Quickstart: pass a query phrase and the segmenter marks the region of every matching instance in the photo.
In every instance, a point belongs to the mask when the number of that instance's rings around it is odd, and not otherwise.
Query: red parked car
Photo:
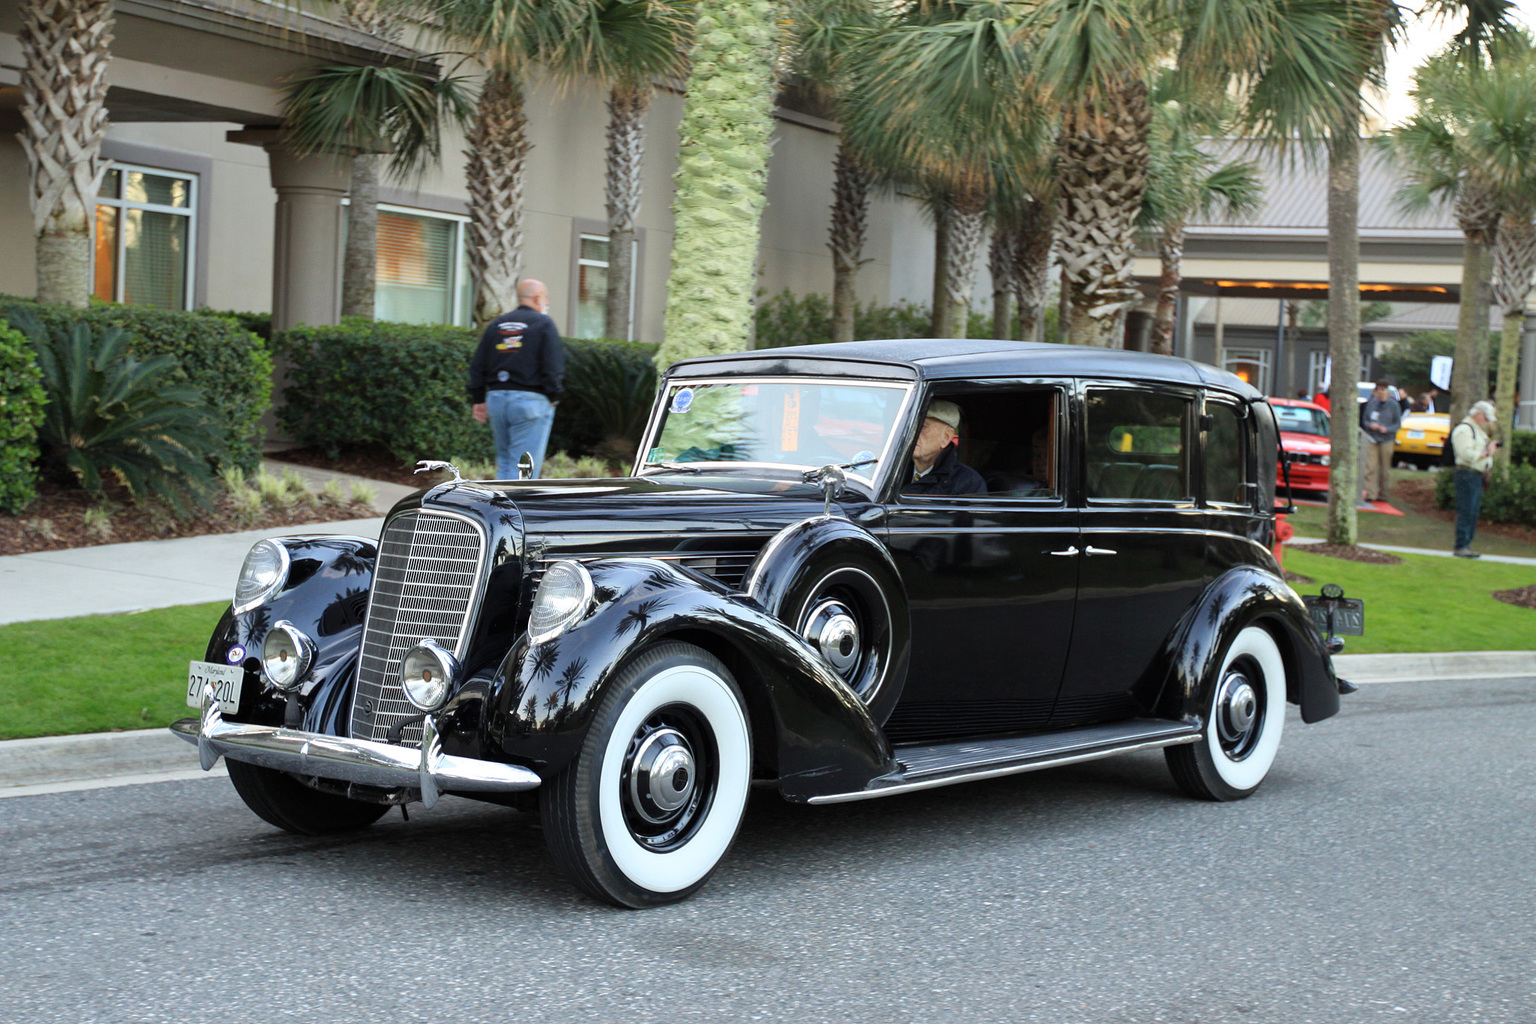
[[[1281,444],[1289,462],[1290,486],[1295,489],[1327,490],[1329,486],[1330,439],[1330,413],[1317,403],[1305,400],[1272,398],[1268,401],[1274,409],[1279,427]],[[1283,467],[1277,466],[1277,487],[1284,487]]]

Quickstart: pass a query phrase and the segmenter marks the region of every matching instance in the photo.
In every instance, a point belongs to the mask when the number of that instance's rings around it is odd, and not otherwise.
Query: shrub
[[[570,339],[566,343],[566,372],[563,397],[558,408],[548,450],[577,453],[598,453],[607,458],[631,459],[636,451],[657,391],[658,375],[654,360],[658,345],[614,341]]]
[[[1513,463],[1506,469],[1496,469],[1485,489],[1479,520],[1491,522],[1536,526],[1536,465]],[[1435,500],[1437,507],[1444,509],[1455,509],[1454,472],[1448,468],[1437,474]]]
[[[270,348],[272,339],[271,321],[272,323],[272,313],[244,311],[219,311],[208,309],[201,309],[197,312],[202,315],[232,319],[259,338]]]
[[[832,333],[831,303],[828,296],[817,294],[796,297],[787,290],[761,302],[756,311],[756,347],[769,348],[831,342]],[[931,337],[931,315],[928,307],[903,301],[892,305],[856,304],[854,334],[858,340],[921,338]],[[974,307],[969,316],[967,332],[970,337],[991,336],[990,311]]]
[[[23,314],[16,319],[33,344],[49,402],[39,434],[44,468],[70,476],[89,493],[101,495],[107,477],[116,477],[138,500],[152,495],[163,498],[177,512],[185,511],[185,497],[202,499],[213,479],[204,453],[218,446],[218,425],[207,411],[206,397],[196,389],[175,381],[175,359],[163,354],[140,360],[129,353],[127,334],[115,326],[96,333],[84,322],[47,329],[38,318]]]
[[[46,395],[41,383],[41,373],[27,339],[21,332],[0,324],[0,512],[13,513],[23,510],[36,496],[36,460],[39,454],[38,429],[44,420]]]
[[[1521,464],[1529,466],[1536,466],[1536,431],[1528,430],[1521,430],[1511,433],[1511,464]]]
[[[382,445],[403,463],[454,457],[484,460],[494,457],[490,429],[472,420],[466,394],[468,368],[479,334],[470,328],[350,319],[337,326],[300,327],[284,332],[277,345],[292,361],[285,401],[278,413],[278,421],[301,444],[318,448],[333,458],[348,446]]]
[[[14,322],[16,315],[31,311],[49,330],[77,323],[86,324],[95,335],[113,327],[122,329],[130,351],[141,360],[160,355],[171,356],[173,380],[201,391],[219,429],[205,455],[218,467],[231,463],[251,473],[259,466],[262,440],[259,421],[271,402],[272,360],[263,341],[235,321],[216,314],[162,310],[146,307],[103,304],[82,308],[37,303],[30,300],[0,297],[0,319]]]

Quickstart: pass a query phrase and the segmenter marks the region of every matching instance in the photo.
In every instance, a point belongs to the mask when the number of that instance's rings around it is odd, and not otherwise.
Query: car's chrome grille
[[[654,558],[692,569],[714,579],[729,589],[738,591],[748,569],[759,553],[755,550],[713,552],[702,554],[644,554],[636,552],[626,553],[632,557]],[[555,557],[535,559],[530,567],[528,587],[530,593],[537,587],[549,565],[560,560],[585,560],[622,557],[616,553],[572,552]]]
[[[383,533],[370,597],[351,716],[351,732],[357,738],[387,741],[390,730],[406,719],[420,717],[420,713],[406,700],[397,680],[403,656],[422,639],[432,639],[462,658],[482,582],[485,536],[478,524],[458,516],[422,510],[403,513],[389,520]],[[403,730],[397,742],[419,746],[422,726],[416,722]]]

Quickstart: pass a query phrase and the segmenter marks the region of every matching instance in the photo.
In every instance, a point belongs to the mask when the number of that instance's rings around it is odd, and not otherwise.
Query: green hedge
[[[472,328],[350,320],[339,326],[294,328],[277,339],[277,349],[292,360],[285,402],[277,417],[299,444],[319,448],[333,457],[348,447],[382,445],[405,464],[427,457],[488,461],[495,457],[490,428],[471,420],[466,391],[468,369],[480,332]],[[565,390],[555,418],[549,450],[585,456],[622,437],[632,453],[638,440],[635,407],[642,423],[655,391],[654,345],[567,339]]]
[[[1519,430],[1511,433],[1511,460],[1513,464],[1522,464],[1536,467],[1536,431],[1528,430]]]
[[[828,296],[819,294],[796,296],[787,290],[760,302],[755,315],[756,347],[770,348],[830,342],[832,337],[831,303]],[[854,337],[858,340],[924,338],[931,337],[932,319],[928,306],[902,302],[891,305],[855,305]],[[992,329],[991,315],[988,309],[973,308],[969,316],[967,331],[969,337],[990,337]]]
[[[36,496],[37,458],[39,454],[37,431],[44,417],[46,398],[41,382],[41,372],[36,362],[31,345],[21,331],[0,324],[0,512],[12,513],[24,510]]]
[[[253,474],[260,465],[262,439],[258,422],[270,404],[273,362],[262,340],[233,320],[216,314],[174,311],[123,305],[94,305],[83,308],[37,303],[32,300],[0,297],[0,320],[6,320],[13,309],[31,309],[48,329],[84,322],[97,334],[111,327],[120,327],[128,336],[131,351],[141,359],[164,353],[173,357],[178,368],[175,380],[200,389],[220,423],[223,450],[207,453],[217,466],[234,465]]]
[[[1485,489],[1480,516],[1481,521],[1536,526],[1536,466],[1513,462],[1507,470],[1495,469],[1490,482]],[[1455,508],[1454,472],[1447,468],[1437,474],[1435,497],[1437,506],[1443,509]]]

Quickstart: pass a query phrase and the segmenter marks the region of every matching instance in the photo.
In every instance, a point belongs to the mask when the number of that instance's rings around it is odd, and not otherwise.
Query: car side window
[[[1086,491],[1088,499],[1167,501],[1193,499],[1193,483],[1190,468],[1190,398],[1140,389],[1088,388],[1086,406]]]
[[[1224,402],[1206,402],[1206,413],[1209,419],[1204,438],[1204,456],[1205,500],[1209,503],[1247,505],[1251,500],[1248,486],[1246,425],[1237,406]]]
[[[954,429],[952,460],[967,470],[956,478],[966,480],[962,490],[928,486],[922,476],[903,487],[903,501],[941,495],[976,497],[1036,499],[1059,499],[1062,493],[1060,464],[1061,416],[1066,407],[1064,386],[1040,384],[998,387],[960,392],[936,392],[929,402],[947,402],[960,412],[960,422]],[[921,436],[913,454],[922,450]]]

